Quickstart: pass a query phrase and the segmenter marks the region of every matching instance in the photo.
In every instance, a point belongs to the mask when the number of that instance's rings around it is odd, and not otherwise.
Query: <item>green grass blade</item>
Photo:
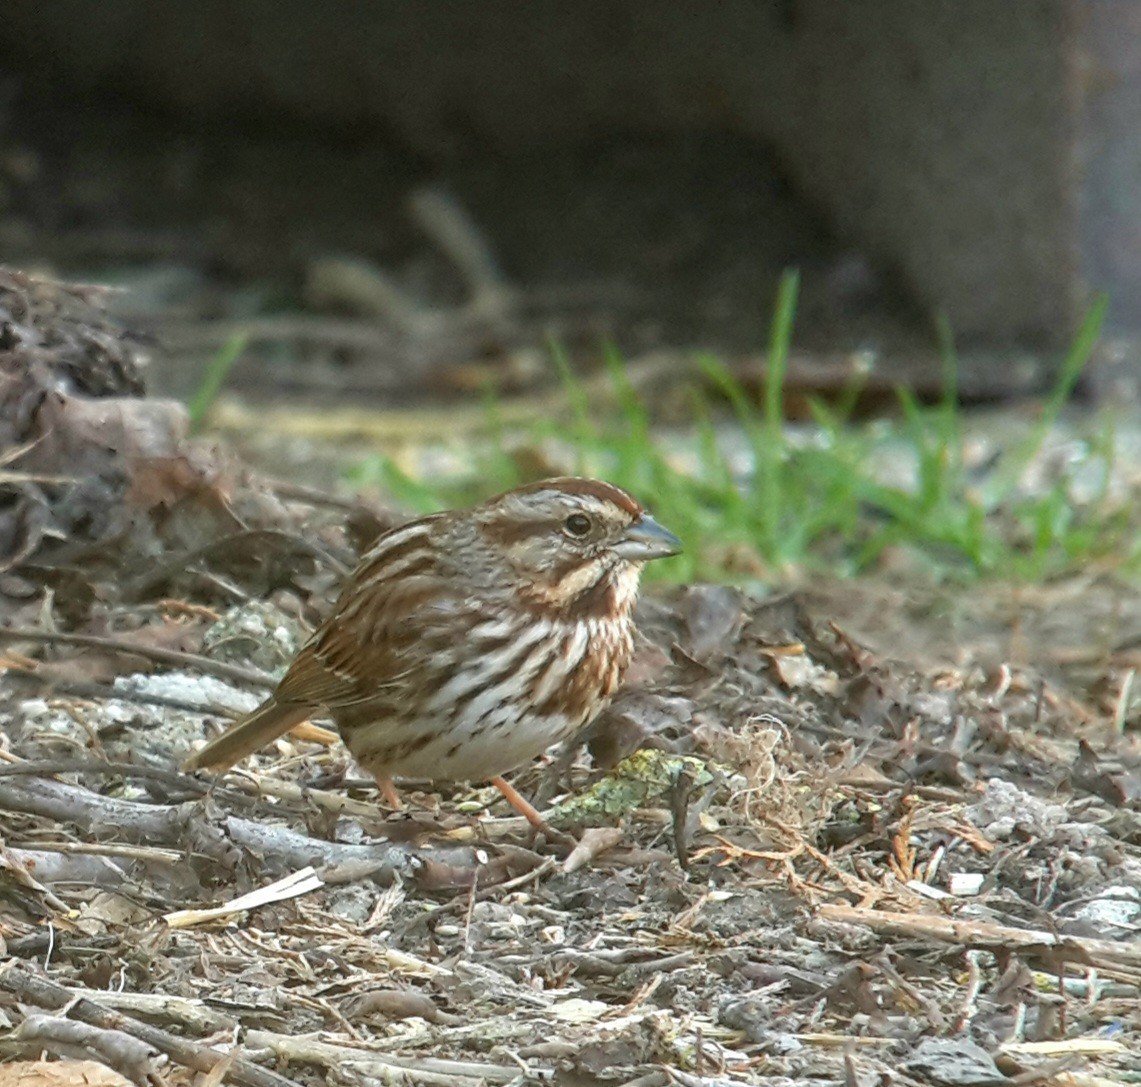
[[[229,339],[207,364],[197,388],[187,404],[191,433],[198,433],[205,423],[211,407],[218,397],[233,366],[241,356],[248,343],[248,336],[244,333],[237,333]]]
[[[1099,295],[1089,308],[1076,337],[1063,361],[1059,375],[1028,437],[1006,456],[1000,469],[995,474],[985,493],[985,501],[988,511],[996,510],[1016,489],[1029,465],[1040,452],[1045,441],[1069,399],[1099,340],[1109,304],[1108,296]]]
[[[765,375],[763,412],[765,424],[773,439],[783,433],[784,419],[784,402],[783,397],[796,310],[799,286],[799,273],[794,269],[788,269],[783,273],[779,284],[776,308],[770,336],[769,351]]]

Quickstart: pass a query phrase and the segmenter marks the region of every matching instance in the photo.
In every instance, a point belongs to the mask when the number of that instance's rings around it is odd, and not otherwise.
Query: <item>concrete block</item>
[[[177,5],[121,0],[6,0],[0,42],[10,62],[85,91],[103,87],[206,117],[292,117],[320,126],[394,132],[419,153],[436,160],[614,131],[713,128],[740,131],[771,145],[800,191],[829,217],[841,235],[895,271],[921,307],[944,310],[964,339],[1055,345],[1071,334],[1091,287],[1111,290],[1119,326],[1141,325],[1141,7],[1130,0],[723,0],[711,5],[649,0],[493,0],[464,4],[377,4],[348,0],[209,0]]]

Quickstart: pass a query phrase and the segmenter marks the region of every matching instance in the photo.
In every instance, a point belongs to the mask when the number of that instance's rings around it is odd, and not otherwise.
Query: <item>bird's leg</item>
[[[489,778],[490,783],[500,791],[511,807],[526,819],[535,830],[541,832],[551,841],[574,844],[574,838],[550,826],[542,816],[514,787],[501,777]]]
[[[394,810],[398,811],[402,809],[403,805],[398,792],[391,778],[377,775],[376,780],[377,784],[386,803]]]

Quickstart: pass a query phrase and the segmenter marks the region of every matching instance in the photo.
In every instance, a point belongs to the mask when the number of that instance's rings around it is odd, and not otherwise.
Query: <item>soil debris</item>
[[[90,1060],[131,1083],[191,1083],[195,1074],[253,1087],[399,1080],[453,1087],[490,1083],[785,1084],[789,1082],[935,1084],[1126,1081],[1141,1049],[1141,842],[1136,734],[1118,696],[1132,663],[1124,651],[1072,656],[1044,638],[1040,659],[1001,654],[989,632],[975,643],[956,626],[954,654],[931,650],[946,624],[912,600],[910,654],[875,645],[900,619],[897,585],[829,595],[828,586],[763,598],[718,585],[650,592],[639,609],[643,640],[628,688],[580,745],[516,775],[515,785],[567,814],[579,846],[567,855],[503,815],[494,789],[405,782],[407,809],[389,814],[338,745],[289,734],[221,779],[188,776],[175,769],[193,746],[254,700],[333,597],[342,570],[393,515],[362,503],[314,501],[190,440],[138,388],[120,337],[91,315],[91,331],[12,340],[0,425],[8,428],[0,521],[6,568],[0,584],[0,942],[0,1058]],[[37,284],[2,274],[0,305],[23,328],[41,312]],[[91,379],[75,377],[75,355],[98,341]],[[64,288],[59,312],[89,300]],[[1085,598],[1121,597],[1108,583]]]

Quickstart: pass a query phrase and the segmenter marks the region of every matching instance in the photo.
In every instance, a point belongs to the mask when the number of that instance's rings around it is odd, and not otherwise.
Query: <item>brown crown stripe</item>
[[[574,477],[560,477],[542,480],[518,488],[504,494],[528,494],[548,490],[555,492],[593,496],[603,501],[609,501],[631,515],[640,515],[644,508],[627,492],[611,484],[597,480]],[[505,495],[499,495],[489,501],[486,505],[492,505]]]

